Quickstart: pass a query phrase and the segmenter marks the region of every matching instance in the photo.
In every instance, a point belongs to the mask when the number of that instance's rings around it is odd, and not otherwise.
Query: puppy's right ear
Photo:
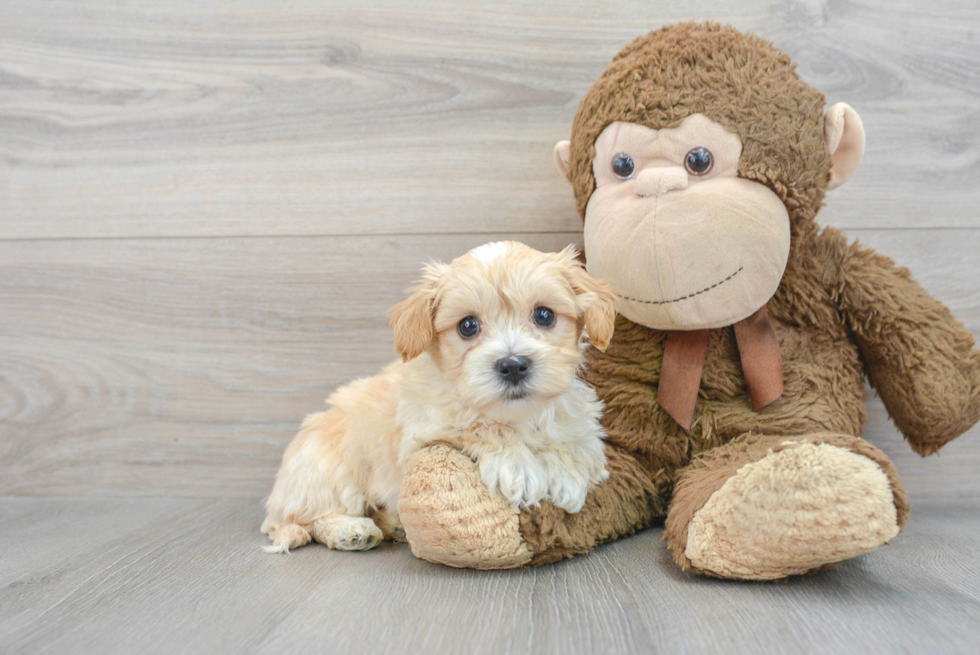
[[[424,267],[422,281],[408,298],[397,304],[389,310],[389,323],[393,327],[395,336],[395,348],[405,362],[416,358],[427,349],[434,335],[434,317],[438,283],[444,267],[438,263]]]
[[[618,306],[618,298],[605,281],[597,281],[588,274],[583,265],[577,260],[578,252],[576,246],[568,246],[557,255],[566,268],[566,274],[575,293],[580,315],[591,343],[600,351],[605,352],[613,336]]]

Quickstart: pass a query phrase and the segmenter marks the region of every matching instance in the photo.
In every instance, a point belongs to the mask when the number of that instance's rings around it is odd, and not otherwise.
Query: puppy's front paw
[[[313,526],[313,534],[316,539],[330,548],[339,550],[360,551],[372,549],[382,542],[383,536],[382,530],[369,518],[338,515],[332,515],[317,520]]]
[[[589,490],[609,478],[609,473],[605,467],[605,458],[602,453],[580,452],[574,449],[558,449],[539,454],[548,480],[548,489],[546,498],[565,511],[571,513],[578,513],[585,504]]]
[[[589,489],[588,480],[571,472],[566,471],[550,476],[546,498],[552,501],[555,505],[569,513],[576,513],[580,511],[585,503]]]
[[[548,488],[546,498],[560,508],[570,513],[576,513],[581,510],[585,503],[589,488],[589,478],[586,472],[579,469],[575,464],[581,464],[568,457],[561,457],[559,453],[547,452],[539,456],[545,470],[548,482]]]
[[[541,464],[527,448],[507,448],[499,451],[481,454],[478,460],[478,466],[482,479],[491,493],[498,493],[517,507],[528,507],[537,505],[547,492],[547,480]]]

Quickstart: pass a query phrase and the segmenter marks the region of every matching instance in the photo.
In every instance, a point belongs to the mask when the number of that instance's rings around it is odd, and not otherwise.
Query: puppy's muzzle
[[[532,362],[528,357],[520,356],[511,356],[499,359],[495,362],[495,368],[501,378],[507,385],[516,386],[526,379],[529,374]]]

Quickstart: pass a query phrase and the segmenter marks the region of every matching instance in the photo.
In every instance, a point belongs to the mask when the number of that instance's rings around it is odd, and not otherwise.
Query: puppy
[[[419,448],[437,441],[452,444],[475,460],[486,487],[517,506],[533,506],[544,498],[571,513],[580,511],[590,488],[608,478],[599,420],[602,406],[592,388],[576,378],[587,333],[593,345],[604,351],[613,334],[617,298],[605,284],[593,280],[577,261],[574,247],[546,255],[517,242],[497,242],[478,247],[450,263],[428,265],[414,294],[390,310],[396,348],[404,361],[391,364],[378,376],[357,381],[336,391],[328,400],[330,410],[309,416],[283,457],[261,530],[274,542],[268,552],[285,552],[314,540],[340,550],[367,550],[384,540],[404,537],[397,516],[397,504],[407,461]]]

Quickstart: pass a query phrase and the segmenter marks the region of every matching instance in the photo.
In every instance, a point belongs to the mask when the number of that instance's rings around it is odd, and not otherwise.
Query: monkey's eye
[[[707,174],[713,166],[713,156],[711,152],[703,147],[696,147],[688,152],[685,157],[685,167],[689,174],[701,176]]]
[[[556,316],[553,311],[546,307],[540,306],[535,309],[533,313],[533,319],[536,324],[541,327],[548,328],[552,327],[556,321]]]
[[[480,324],[477,318],[473,316],[469,316],[462,319],[457,326],[457,330],[460,336],[465,339],[470,339],[480,332]]]
[[[615,175],[621,179],[625,180],[630,178],[633,175],[635,167],[633,160],[627,153],[622,152],[615,155],[612,161],[612,168]]]

